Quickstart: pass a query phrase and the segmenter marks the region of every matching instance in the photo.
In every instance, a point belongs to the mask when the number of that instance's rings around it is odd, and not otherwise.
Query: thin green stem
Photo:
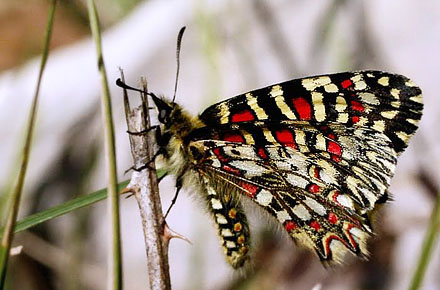
[[[117,180],[114,130],[109,89],[102,51],[101,35],[98,16],[95,4],[93,0],[88,0],[88,8],[91,30],[94,38],[98,62],[98,67],[101,77],[101,103],[103,118],[105,125],[105,136],[106,152],[108,164],[108,202],[109,214],[111,221],[111,236],[112,244],[109,248],[109,272],[108,289],[122,289],[122,267],[120,229],[119,210],[119,194],[117,188]]]
[[[15,226],[15,233],[23,231],[36,226],[45,222],[79,209],[90,206],[91,205],[107,198],[107,189],[104,188],[92,193],[80,196],[74,199],[70,200],[58,205],[42,211],[36,213],[28,216],[18,221]],[[128,185],[129,181],[123,181],[118,186],[118,190],[120,191]],[[157,170],[158,179],[166,175],[166,171],[161,169]],[[4,229],[0,229],[0,233],[2,233]],[[0,234],[0,239],[2,237]]]
[[[10,249],[14,234],[14,230],[18,212],[25,178],[30,154],[31,143],[32,139],[37,111],[40,87],[41,82],[45,66],[48,58],[49,48],[52,32],[55,10],[56,4],[56,0],[52,0],[50,5],[47,25],[44,45],[36,89],[31,106],[27,127],[20,168],[16,182],[12,192],[9,207],[5,228],[4,229],[0,246],[0,289],[4,289],[5,281]]]
[[[440,231],[440,192],[438,192],[436,198],[433,210],[431,216],[426,235],[424,239],[423,245],[416,270],[414,273],[412,281],[410,285],[409,290],[415,290],[420,289],[420,287],[424,278],[427,267],[432,256],[432,252]]]

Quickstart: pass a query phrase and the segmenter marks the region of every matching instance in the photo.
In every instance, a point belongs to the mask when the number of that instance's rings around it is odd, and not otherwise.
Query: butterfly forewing
[[[378,71],[364,71],[362,72],[350,72],[304,78],[289,81],[263,88],[243,94],[211,106],[200,115],[200,119],[208,126],[213,127],[223,124],[249,122],[264,120],[278,121],[283,120],[296,120],[310,122],[340,123],[347,127],[368,127],[386,135],[392,142],[392,146],[398,154],[405,148],[410,136],[415,132],[423,108],[420,89],[410,80],[404,76]]]

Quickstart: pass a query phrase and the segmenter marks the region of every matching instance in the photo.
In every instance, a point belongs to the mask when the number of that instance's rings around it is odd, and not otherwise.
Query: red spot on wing
[[[217,158],[222,162],[227,162],[228,160],[228,158],[221,153],[220,148],[216,147],[218,148],[214,148],[213,151]]]
[[[310,184],[308,188],[308,191],[312,193],[318,193],[320,191],[320,187],[316,184]]]
[[[329,135],[328,133],[328,138],[335,140],[334,139],[336,138],[335,135],[330,133]]]
[[[353,237],[352,238],[352,234],[349,232],[352,228],[357,227],[353,224],[349,224],[347,227],[346,231],[346,235],[348,238],[350,242],[353,246],[355,248],[357,248],[357,244]]]
[[[264,149],[263,148],[259,148],[257,153],[258,155],[259,156],[263,159],[267,159],[268,157]]]
[[[338,191],[334,191],[333,195],[332,196],[333,201],[338,204],[340,205],[339,200],[338,202],[337,198],[340,194],[340,192]]]
[[[223,170],[234,175],[239,176],[241,175],[240,171],[237,169],[231,167],[227,165],[223,165]]]
[[[245,189],[248,196],[252,198],[254,198],[256,193],[257,193],[258,189],[258,187],[252,184],[248,183],[242,183],[243,190],[244,189]]]
[[[287,232],[289,232],[297,228],[297,225],[292,221],[288,221],[284,226]]]
[[[301,97],[293,99],[293,104],[295,108],[299,115],[299,119],[302,120],[310,120],[311,118],[311,107],[310,105],[305,98]]]
[[[349,247],[345,241],[338,236],[333,234],[333,235],[328,236],[326,240],[325,241],[325,248],[327,256],[327,258],[329,254],[331,254],[330,244],[332,240],[337,240],[344,244],[348,249]]]
[[[344,89],[349,87],[353,84],[351,80],[348,79],[343,81],[342,80],[341,85]]]
[[[331,156],[332,160],[339,163],[340,161],[341,163],[341,159],[340,156],[334,155],[332,154]]]
[[[352,123],[354,124],[358,122],[359,122],[359,116],[353,116],[352,119]]]
[[[318,167],[316,166],[314,169],[314,177],[316,178],[320,178],[320,174],[319,176],[320,171]]]
[[[341,146],[335,142],[333,141],[329,141],[328,144],[328,152],[334,154],[338,156],[341,156]]]
[[[293,148],[294,149],[298,148],[295,142],[293,134],[290,130],[284,129],[283,129],[275,132],[276,138],[278,141],[278,142],[282,144]]]
[[[351,106],[352,110],[359,111],[359,112],[363,112],[365,109],[365,108],[360,102],[356,101],[351,101]]]
[[[328,219],[330,223],[335,224],[338,222],[338,218],[334,213],[330,212],[328,215],[328,216],[327,220]]]
[[[233,114],[231,118],[231,122],[235,123],[240,122],[253,121],[255,118],[251,111],[249,110],[243,110],[243,111]]]
[[[314,221],[311,221],[309,225],[313,228],[318,231],[320,228],[321,230],[321,226],[317,221],[313,220]]]
[[[240,134],[236,132],[232,133],[227,133],[223,136],[223,140],[225,141],[241,143],[245,143],[244,137]]]

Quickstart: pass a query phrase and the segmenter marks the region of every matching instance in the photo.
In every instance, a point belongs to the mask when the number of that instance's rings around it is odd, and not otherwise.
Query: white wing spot
[[[248,147],[242,146],[244,147],[238,147],[226,146],[224,147],[223,147],[225,154],[232,157],[236,157],[245,156],[248,158],[253,158],[251,159],[257,158],[257,156],[253,148],[252,147]]]
[[[273,196],[268,190],[263,189],[257,194],[256,199],[256,200],[260,205],[264,206],[268,206],[271,203]]]
[[[406,143],[407,143],[410,137],[411,136],[406,133],[401,131],[395,133],[397,136],[399,138]]]
[[[312,97],[312,101],[314,108],[315,119],[318,121],[324,121],[326,117],[325,108],[325,106],[323,102],[323,95],[320,93],[316,92],[313,92],[311,93]]]
[[[375,105],[379,105],[380,103],[378,99],[374,94],[366,92],[363,92],[359,94],[359,96],[362,100],[365,103]]]
[[[267,119],[268,117],[264,110],[258,105],[257,100],[251,93],[248,93],[246,94],[247,102],[250,107],[255,113],[256,114],[258,119]]]
[[[331,81],[330,77],[326,76],[320,76],[322,77],[311,78],[307,78],[302,80],[302,84],[305,89],[309,91],[313,91],[314,90],[318,87],[324,86],[331,83]]]
[[[411,80],[407,80],[405,84],[406,86],[411,87],[417,87],[417,85]]]
[[[288,119],[295,120],[296,120],[296,116],[285,102],[282,89],[280,85],[276,85],[272,87],[271,92],[270,91],[271,96],[275,98],[275,101],[278,107],[281,111],[283,115],[285,115]]]
[[[383,77],[381,77],[378,81],[379,84],[383,86],[388,86],[389,84],[389,77],[385,76]]]
[[[349,118],[348,113],[341,113],[338,115],[337,122],[342,123],[347,123]]]
[[[382,113],[381,111],[381,116],[385,117],[383,118],[391,119],[395,118],[395,117],[398,113],[398,111],[383,111]]]
[[[314,200],[310,198],[306,197],[306,198],[304,201],[304,203],[308,206],[315,212],[322,216],[324,216],[327,212],[324,206],[323,206],[315,200]]]
[[[324,135],[323,135],[319,133],[319,134],[316,135],[316,148],[319,150],[326,151],[326,143]]]
[[[330,93],[334,93],[338,92],[338,88],[335,84],[331,83],[326,85],[325,84],[324,88],[326,92]]]
[[[227,102],[223,102],[221,103],[220,104],[220,115],[222,116],[220,122],[221,124],[225,124],[229,122],[229,118],[230,112],[228,107],[226,103]]]
[[[211,165],[216,168],[220,168],[221,166],[221,162],[217,159],[212,159],[212,161]]]
[[[281,210],[283,211],[277,211],[277,218],[280,223],[284,223],[285,221],[290,219],[290,217],[286,210]]]
[[[419,121],[414,119],[407,119],[407,122],[413,124],[413,125],[417,125]]]
[[[347,104],[345,98],[344,98],[340,96],[338,96],[336,100],[336,104],[335,107],[336,111],[340,112],[344,112],[347,107]]]
[[[400,99],[400,90],[395,88],[393,88],[392,90],[391,88],[390,94],[396,99]]]
[[[400,107],[401,103],[400,101],[395,101],[391,102],[391,104],[394,108],[398,109]]]
[[[231,165],[245,172],[246,177],[259,176],[269,171],[264,167],[259,165],[254,162],[238,160],[233,160],[235,161],[230,162]]]
[[[352,209],[354,206],[352,199],[348,196],[344,194],[339,194],[336,199],[340,205],[341,205],[348,208]]]
[[[305,132],[301,130],[294,130],[295,134],[295,140],[298,145],[307,145],[306,143],[306,139]]]
[[[307,187],[308,182],[307,180],[297,175],[289,173],[286,177],[287,181],[292,185],[297,187],[304,188],[306,185]],[[290,168],[289,166],[289,170],[291,170]]]
[[[299,204],[295,206],[292,211],[297,217],[305,221],[307,221],[311,219],[311,216],[309,212],[302,204]]]
[[[422,96],[421,95],[417,95],[417,96],[410,97],[410,101],[411,100],[418,103],[423,103],[422,98]]]
[[[365,82],[363,81],[359,81],[355,83],[355,90],[363,90],[367,88],[367,86]]]
[[[376,162],[377,154],[376,152],[372,151],[368,151],[367,150],[366,155],[371,161]]]
[[[385,130],[385,121],[381,120],[377,120],[379,121],[374,121],[373,128],[374,129],[380,132],[384,132]]]

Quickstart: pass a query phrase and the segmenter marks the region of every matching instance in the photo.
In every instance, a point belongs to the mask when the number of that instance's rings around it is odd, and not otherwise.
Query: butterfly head
[[[171,116],[173,113],[174,109],[177,105],[175,103],[171,103],[163,99],[158,97],[154,94],[150,93],[149,95],[150,95],[158,110],[158,120],[163,124],[168,125],[172,119]]]

